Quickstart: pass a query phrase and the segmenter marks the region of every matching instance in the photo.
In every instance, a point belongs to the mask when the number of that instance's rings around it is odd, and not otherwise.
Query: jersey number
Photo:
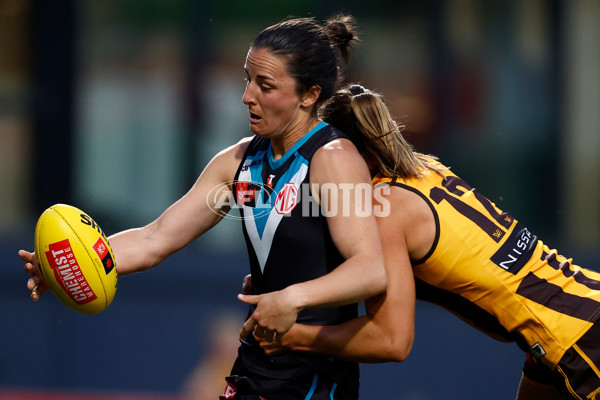
[[[485,197],[480,194],[461,179],[457,177],[449,177],[443,180],[442,185],[444,189],[440,187],[433,187],[430,192],[430,198],[438,204],[445,199],[454,209],[474,223],[495,241],[499,242],[503,237],[506,232],[503,228],[507,229],[511,226],[513,219],[508,213],[504,212],[499,213],[491,202]],[[487,212],[487,216],[459,199],[459,198],[469,192],[473,193],[475,197]]]

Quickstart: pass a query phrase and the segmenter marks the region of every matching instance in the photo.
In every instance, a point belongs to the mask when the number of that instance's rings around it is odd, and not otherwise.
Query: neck
[[[272,156],[275,161],[280,158],[289,150],[293,147],[295,143],[303,137],[321,122],[318,118],[312,118],[305,122],[299,125],[280,137],[271,139]]]

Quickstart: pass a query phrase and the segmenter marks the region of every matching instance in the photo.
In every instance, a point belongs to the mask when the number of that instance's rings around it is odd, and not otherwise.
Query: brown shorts
[[[587,400],[600,400],[600,323],[595,323],[572,347],[567,350],[554,370],[551,370],[529,354],[522,371],[528,378],[541,383],[551,384],[558,388],[565,398]]]

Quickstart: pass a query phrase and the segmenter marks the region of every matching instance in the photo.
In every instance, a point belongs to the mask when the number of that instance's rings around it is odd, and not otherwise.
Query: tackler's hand
[[[255,335],[255,339],[263,350],[267,356],[272,356],[288,352],[290,351],[290,348],[286,346],[287,339],[294,327],[283,336],[278,336],[276,341],[268,341],[264,339],[260,338]]]

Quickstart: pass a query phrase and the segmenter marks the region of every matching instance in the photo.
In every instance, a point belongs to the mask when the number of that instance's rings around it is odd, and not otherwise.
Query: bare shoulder
[[[394,185],[389,185],[389,198],[396,202],[402,203],[404,207],[410,206],[418,208],[423,206],[428,207],[426,202],[420,194],[415,191],[400,186]]]
[[[375,205],[380,207],[385,212],[378,218],[378,222],[382,236],[405,237],[409,253],[413,260],[422,258],[430,249],[434,242],[437,228],[433,212],[426,200],[418,193],[402,187],[391,185],[378,185],[374,190]]]
[[[433,214],[431,209],[428,204],[421,195],[416,192],[409,190],[405,188],[393,185],[381,184],[374,187],[374,196],[376,203],[383,203],[388,202],[390,206],[390,217],[401,219],[411,224],[422,222],[425,220],[431,220],[433,223]]]
[[[347,182],[370,182],[370,175],[365,162],[352,142],[346,139],[334,139],[317,150],[313,156],[311,164],[311,182],[317,181],[328,182],[337,178]]]
[[[340,159],[347,158],[362,158],[359,153],[354,144],[350,140],[343,138],[339,138],[331,141],[325,144],[320,148],[317,151],[313,157],[329,159],[333,157],[340,158]]]

